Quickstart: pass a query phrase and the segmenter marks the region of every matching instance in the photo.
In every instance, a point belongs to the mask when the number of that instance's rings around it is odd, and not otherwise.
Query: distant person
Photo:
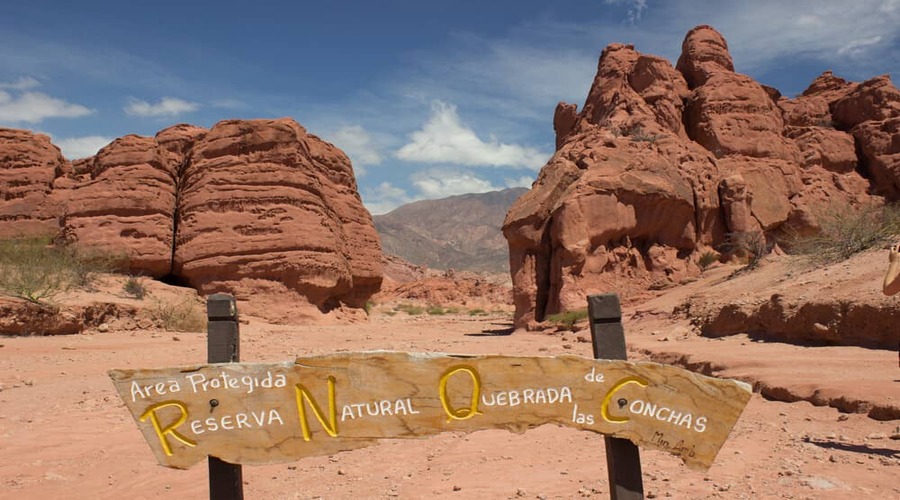
[[[890,247],[889,256],[889,266],[884,280],[883,289],[883,293],[886,295],[893,295],[900,292],[900,251],[898,251],[899,244],[895,244]],[[900,342],[898,342],[898,366],[900,366]]]
[[[893,295],[900,292],[900,251],[898,251],[900,244],[895,244],[890,247],[889,258],[889,266],[883,284],[883,293],[886,295]]]

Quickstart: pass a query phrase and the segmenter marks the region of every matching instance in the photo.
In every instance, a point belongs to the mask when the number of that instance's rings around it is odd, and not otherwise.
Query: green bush
[[[586,320],[588,316],[588,309],[579,309],[581,310],[569,311],[555,314],[547,315],[545,320],[557,326],[558,329],[576,330],[575,326],[579,321]]]
[[[446,315],[447,311],[442,306],[436,305],[431,305],[426,308],[426,313],[430,315]]]
[[[705,251],[699,258],[697,263],[702,273],[703,272],[719,260],[719,254],[713,251]]]
[[[410,304],[403,303],[398,305],[394,307],[395,312],[396,311],[404,312],[409,315],[420,315],[425,312],[425,308],[418,306]]]
[[[785,245],[791,253],[802,255],[818,263],[825,264],[845,260],[857,253],[891,242],[900,232],[900,207],[895,204],[882,206],[866,205],[857,208],[841,207],[829,207],[816,216],[821,229],[814,235],[799,235],[795,232],[788,235]]]

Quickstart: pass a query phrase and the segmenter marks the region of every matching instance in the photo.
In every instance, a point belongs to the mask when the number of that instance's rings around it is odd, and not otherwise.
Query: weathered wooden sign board
[[[495,428],[520,432],[549,422],[631,440],[639,446],[667,451],[680,457],[690,467],[708,469],[751,396],[751,388],[743,382],[711,378],[668,365],[640,362],[594,360],[573,356],[547,357],[470,356],[375,351],[299,358],[294,362],[271,364],[234,363],[145,370],[112,370],[108,373],[162,466],[186,469],[212,455],[234,464],[271,464],[359,448],[385,438],[417,438],[444,432],[467,432]]]

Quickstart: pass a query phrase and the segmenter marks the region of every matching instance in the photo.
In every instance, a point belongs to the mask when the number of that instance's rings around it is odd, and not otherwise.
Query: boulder
[[[728,44],[722,35],[709,25],[699,25],[688,32],[682,44],[682,51],[675,68],[683,74],[691,89],[704,85],[709,77],[713,74],[721,72],[734,72],[734,64],[728,48]]]

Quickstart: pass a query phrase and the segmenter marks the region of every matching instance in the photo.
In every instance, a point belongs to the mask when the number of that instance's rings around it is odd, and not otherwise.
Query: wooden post
[[[232,295],[218,293],[209,296],[207,301],[208,321],[208,363],[215,363],[238,362],[240,358],[239,325],[236,301]],[[208,459],[209,469],[209,488],[211,500],[243,500],[242,466],[228,463],[210,455]],[[215,412],[215,407],[219,403],[215,400],[210,400],[211,412]]]
[[[627,360],[627,354],[623,327],[621,321],[621,308],[618,296],[614,294],[588,295],[588,309],[591,329],[594,359]],[[607,464],[610,487],[610,499],[615,500],[636,500],[644,498],[639,450],[630,440],[605,436]]]

